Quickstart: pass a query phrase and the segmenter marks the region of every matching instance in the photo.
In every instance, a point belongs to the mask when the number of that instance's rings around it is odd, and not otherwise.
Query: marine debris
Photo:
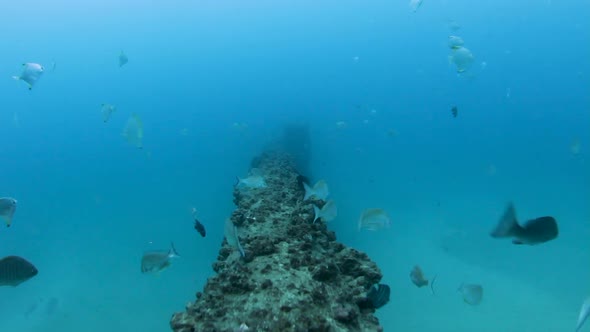
[[[377,306],[385,304],[389,297],[385,286],[373,288],[383,278],[380,269],[367,255],[337,242],[334,232],[327,230],[326,223],[319,221],[315,222],[312,202],[305,202],[303,183],[307,180],[296,171],[294,159],[288,154],[276,152],[267,152],[256,158],[251,166],[264,171],[267,187],[248,190],[234,189],[234,202],[237,206],[226,226],[231,238],[223,241],[217,260],[212,266],[216,274],[209,279],[201,292],[197,292],[195,301],[187,303],[185,311],[173,314],[170,325],[174,332],[215,331],[242,331],[246,329],[253,331],[379,331],[383,330],[374,314]]]

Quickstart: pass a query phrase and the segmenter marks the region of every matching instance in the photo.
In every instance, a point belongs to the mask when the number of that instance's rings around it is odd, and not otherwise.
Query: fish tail
[[[20,76],[12,76],[13,79],[17,81],[19,81],[21,79]]]
[[[317,219],[321,218],[321,211],[317,206],[313,205],[314,211],[314,219],[313,223],[315,223]]]
[[[237,229],[237,228],[234,224],[233,226],[233,230],[235,235],[236,241],[237,246],[240,253],[241,257],[245,257],[245,252],[243,248],[240,243],[238,234]]]
[[[515,209],[513,204],[509,203],[502,217],[498,223],[495,228],[490,234],[492,237],[496,238],[511,237],[516,235],[520,227],[517,221]]]
[[[173,242],[171,242],[171,247],[168,254],[169,257],[180,257],[180,256],[176,250]]]
[[[432,295],[436,295],[434,288],[434,284],[436,280],[437,276],[436,274],[432,279],[432,281],[430,283],[430,287],[432,294]]]
[[[240,185],[238,184],[242,181],[241,180],[237,175],[236,177],[236,181],[234,185],[234,187]]]

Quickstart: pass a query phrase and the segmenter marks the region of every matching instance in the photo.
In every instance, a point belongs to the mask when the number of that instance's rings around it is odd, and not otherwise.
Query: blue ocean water
[[[182,309],[205,284],[223,237],[223,222],[233,209],[232,188],[236,176],[246,176],[252,158],[280,136],[286,123],[309,123],[313,179],[326,179],[340,213],[330,225],[342,242],[367,252],[384,271],[383,281],[392,287],[392,300],[377,313],[386,331],[572,331],[582,302],[590,293],[590,170],[588,162],[590,139],[590,5],[587,1],[505,1],[426,0],[414,14],[406,1],[70,1],[3,1],[0,5],[0,38],[0,196],[15,197],[19,203],[12,228],[0,230],[0,256],[19,255],[36,264],[40,275],[16,287],[0,287],[0,331],[167,331],[171,314]],[[520,220],[551,214],[560,222],[559,239],[536,247],[515,247],[509,242],[487,236],[509,200],[514,201]],[[142,275],[138,264],[145,249],[167,248],[172,240],[182,257],[158,277]],[[374,207],[386,209],[392,218],[392,228],[376,232],[358,232],[356,226],[361,210]],[[449,60],[448,35],[460,35],[476,59],[468,72],[459,75]],[[131,113],[141,115],[145,133],[142,151],[126,143],[121,134]],[[43,63],[46,71],[31,91],[10,77],[19,74],[23,62]],[[465,305],[455,289],[463,282],[481,283],[485,291],[485,300],[478,308]],[[407,274],[418,263],[429,277],[437,276],[436,296],[411,284]],[[192,229],[191,208],[196,208],[209,233],[204,240]],[[117,110],[106,124],[100,115],[101,103],[115,104]],[[130,62],[119,68],[118,57],[123,50]],[[462,28],[451,32],[449,22],[457,22]],[[455,119],[449,110],[456,104],[459,114]]]

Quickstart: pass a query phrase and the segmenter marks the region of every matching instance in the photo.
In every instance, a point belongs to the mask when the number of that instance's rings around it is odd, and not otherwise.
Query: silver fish
[[[314,213],[314,219],[313,223],[315,223],[318,219],[322,219],[322,221],[327,222],[329,222],[333,220],[337,217],[337,207],[334,201],[332,200],[328,200],[323,206],[321,209],[315,205],[313,205]]]
[[[328,186],[325,180],[320,180],[312,187],[310,187],[307,183],[303,183],[304,189],[305,190],[304,201],[305,201],[311,198],[311,197],[315,197],[320,200],[324,200],[325,201],[329,194],[329,191]]]
[[[37,275],[38,271],[35,266],[23,258],[16,256],[8,256],[0,259],[0,286],[11,286],[15,287],[24,282]]]
[[[23,70],[20,76],[13,76],[13,79],[17,80],[21,80],[27,83],[30,91],[36,82],[37,82],[44,72],[44,67],[37,63],[25,63],[21,66],[23,66]]]
[[[251,189],[256,188],[266,188],[267,186],[266,182],[263,176],[259,175],[251,175],[246,178],[241,178],[237,177],[237,181],[236,186],[239,188],[247,188]]]
[[[170,266],[172,258],[180,257],[175,248],[173,243],[171,243],[171,248],[167,251],[162,250],[156,251],[149,251],[145,252],[142,258],[141,263],[141,273],[157,273],[162,271]]]
[[[7,197],[4,197],[0,198],[0,217],[4,218],[7,224],[7,227],[10,227],[12,222],[13,217],[16,210],[17,205],[17,201],[13,198]]]
[[[590,297],[583,302],[582,307],[581,307],[575,331],[578,332],[582,327],[584,323],[590,315]]]
[[[358,231],[361,231],[361,229],[365,229],[375,231],[386,228],[390,227],[391,220],[387,213],[382,209],[374,208],[364,210],[359,219],[358,224]]]
[[[101,106],[101,111],[103,118],[103,122],[107,123],[110,118],[112,113],[116,111],[116,107],[110,104],[104,103]]]
[[[476,284],[462,284],[458,289],[462,296],[464,302],[470,305],[474,306],[480,304],[483,298],[483,286]]]
[[[508,237],[513,238],[512,242],[515,244],[522,244],[533,245],[543,243],[557,238],[559,232],[556,220],[552,217],[548,216],[538,218],[527,221],[523,226],[519,225],[516,216],[516,212],[513,204],[509,203],[502,217],[490,234],[493,238],[503,238]]]

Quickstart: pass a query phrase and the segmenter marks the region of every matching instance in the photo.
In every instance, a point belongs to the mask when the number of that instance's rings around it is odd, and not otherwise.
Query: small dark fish
[[[15,287],[24,282],[37,275],[38,271],[35,266],[23,258],[16,256],[8,256],[0,259],[0,286],[10,286]]]
[[[194,227],[201,236],[204,237],[206,236],[206,230],[204,226],[199,220],[195,219],[195,222]]]
[[[389,302],[390,296],[390,287],[385,284],[380,284],[372,286],[366,296],[372,306],[377,309],[383,306]]]
[[[453,106],[451,110],[451,112],[454,118],[456,118],[458,115],[458,110],[457,106]]]
[[[425,278],[421,269],[417,264],[412,270],[410,274],[410,278],[412,282],[413,283],[419,288],[429,285],[429,281]]]
[[[547,216],[534,219],[528,221],[522,226],[519,225],[516,217],[516,212],[513,204],[509,203],[502,217],[495,228],[490,234],[494,238],[504,238],[508,237],[513,238],[512,243],[519,245],[523,244],[532,245],[540,244],[557,238],[559,232],[557,222],[553,217]]]

